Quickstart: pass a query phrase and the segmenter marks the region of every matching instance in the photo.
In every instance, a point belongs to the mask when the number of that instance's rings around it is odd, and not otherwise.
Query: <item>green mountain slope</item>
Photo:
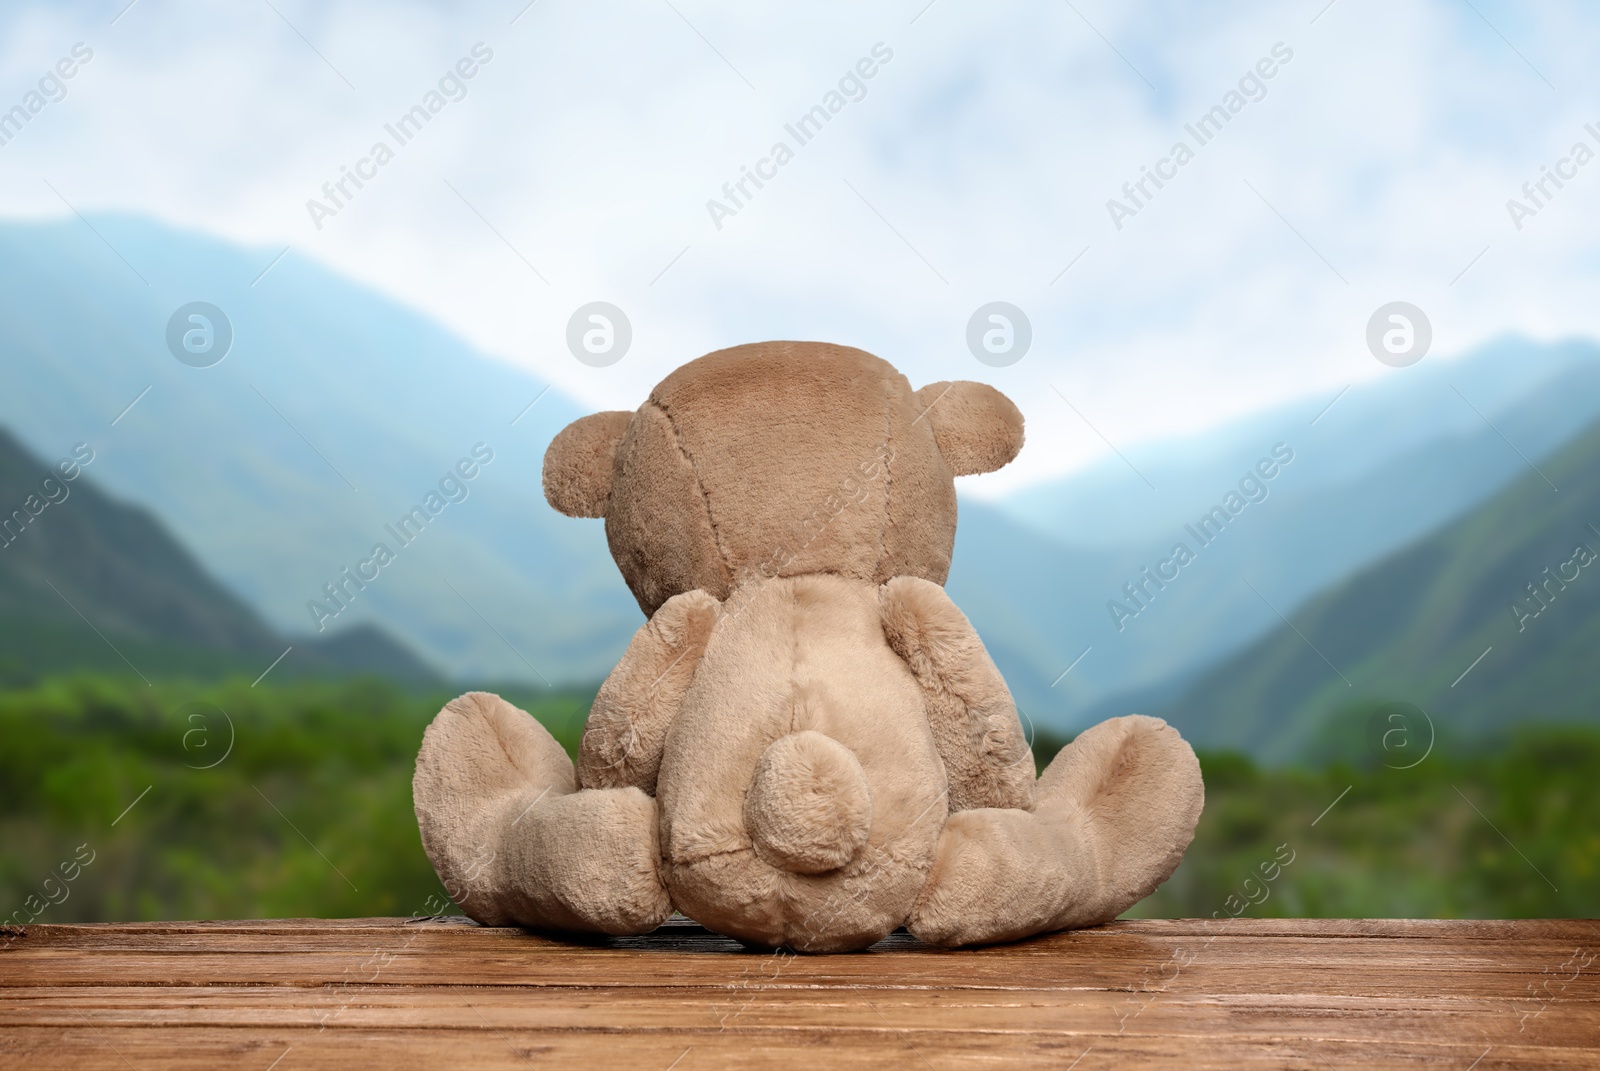
[[[1419,706],[1427,718],[1410,717],[1420,747],[1429,734],[1464,738],[1533,721],[1600,722],[1600,500],[1600,425],[1595,426],[1477,508],[1290,612],[1287,623],[1205,675],[1185,695],[1157,710],[1200,745],[1239,747],[1269,760],[1320,759],[1369,745],[1373,702],[1401,701]],[[1240,585],[1257,580],[1246,566],[1237,578]],[[1269,584],[1259,589],[1263,602],[1275,599]]]
[[[260,674],[293,642],[295,649],[281,671],[288,675],[376,672],[415,682],[434,679],[434,673],[388,636],[371,626],[344,630],[313,641],[286,640],[266,625],[238,598],[215,581],[150,512],[111,499],[93,484],[94,450],[86,445],[51,464],[32,457],[5,429],[0,429],[0,678],[27,679],[61,669],[105,669],[142,674],[179,673],[213,676],[228,673]]]
[[[542,452],[555,431],[586,410],[522,371],[486,357],[426,317],[293,251],[262,275],[280,249],[250,249],[147,220],[96,216],[94,226],[151,283],[147,287],[79,220],[0,221],[0,423],[36,452],[53,458],[80,439],[98,451],[92,474],[101,487],[152,510],[216,577],[280,632],[325,635],[356,622],[374,624],[458,677],[591,682],[608,672],[642,618],[611,560],[596,522],[563,518],[545,503],[540,488]],[[346,566],[354,570],[395,521],[421,502],[477,443],[494,457],[426,531],[320,633],[309,605]],[[176,361],[164,340],[168,319],[179,306],[198,299],[218,305],[232,324],[232,346],[221,363],[199,369]]]
[[[1488,500],[1528,471],[1518,452],[1538,464],[1578,436],[1600,415],[1600,350],[1575,343],[1565,348],[1520,350],[1528,362],[1573,362],[1515,399],[1496,397],[1490,429],[1447,383],[1396,381],[1395,397],[1348,398],[1353,419],[1333,424],[1331,415],[1308,427],[1323,402],[1282,418],[1277,430],[1260,429],[1254,453],[1238,452],[1187,482],[1158,482],[1180,500],[1199,487],[1216,504],[1274,441],[1294,448],[1294,460],[1266,485],[1267,497],[1249,508],[1133,620],[1113,621],[1107,600],[1126,600],[1120,587],[1169,554],[1208,506],[1169,516],[1150,533],[1110,550],[1056,543],[1005,515],[979,519],[964,501],[949,591],[974,622],[1030,717],[1059,726],[1079,726],[1174,700],[1214,666],[1282,626],[1280,617],[1238,578],[1244,574],[1282,610],[1298,605]],[[1457,409],[1476,425],[1429,436],[1417,447],[1381,454],[1373,443],[1412,437],[1406,407],[1444,428]],[[1456,363],[1462,382],[1491,380],[1510,360],[1508,351],[1490,350]],[[1161,498],[1142,486],[1115,502],[1155,518],[1144,498]],[[1088,519],[1106,516],[1113,531],[1133,522],[1113,515],[1111,498]],[[1351,446],[1360,445],[1371,468],[1351,473]],[[1052,689],[1051,682],[1086,649],[1081,663]]]

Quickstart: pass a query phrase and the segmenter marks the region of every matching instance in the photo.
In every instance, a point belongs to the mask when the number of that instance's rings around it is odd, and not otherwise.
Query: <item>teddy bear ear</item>
[[[1023,445],[1023,416],[1014,404],[1002,393],[986,384],[969,381],[942,381],[927,385],[914,393],[920,420],[926,420],[931,426],[937,446],[955,476],[995,471],[1015,458]]]
[[[616,450],[634,414],[628,411],[606,411],[583,417],[571,423],[554,437],[545,454],[542,479],[545,495],[550,505],[562,513],[574,517],[600,518],[605,516],[611,487]]]

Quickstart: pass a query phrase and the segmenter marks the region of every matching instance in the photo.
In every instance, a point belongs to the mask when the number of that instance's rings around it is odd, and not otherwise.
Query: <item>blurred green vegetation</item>
[[[1453,750],[1440,745],[1412,769],[1393,768],[1378,761],[1332,763],[1322,769],[1264,768],[1235,753],[1200,752],[1207,803],[1189,854],[1172,878],[1128,917],[1360,917],[1451,918],[1600,917],[1600,730],[1591,727],[1529,726]]]
[[[268,917],[341,917],[427,913],[444,894],[421,848],[411,801],[411,772],[425,726],[454,693],[420,694],[369,681],[250,686],[247,679],[222,684],[158,683],[148,689],[109,678],[79,675],[0,695],[0,923],[25,922],[29,903],[61,897],[61,882],[44,883],[86,843],[95,858],[66,888],[67,898],[38,914],[41,922]],[[527,694],[504,688],[501,693],[539,718],[570,751],[576,744],[593,692]]]
[[[130,688],[125,680],[82,675],[0,692],[0,912],[8,923],[187,918],[401,915],[437,911],[443,893],[420,847],[410,797],[411,770],[423,729],[450,695],[406,691],[370,681],[249,686],[245,680],[209,685],[175,682]],[[1226,915],[1464,917],[1600,916],[1600,731],[1580,728],[1527,728],[1452,751],[1440,745],[1411,770],[1350,758],[1320,769],[1264,768],[1234,753],[1203,754],[1208,803],[1190,854],[1171,880],[1130,914],[1142,917]],[[540,719],[570,751],[575,746],[593,692],[506,692],[507,697]],[[1039,734],[1034,751],[1044,763],[1064,741]],[[59,877],[91,853],[94,859],[69,883]]]
[[[1388,703],[1352,704],[1340,712],[1341,733],[1329,735],[1327,753],[1341,756],[1321,767],[1264,767],[1239,752],[1199,751],[1206,792],[1205,808],[1188,854],[1171,879],[1124,917],[1338,917],[1457,918],[1600,917],[1600,729],[1586,726],[1529,725],[1448,745],[1441,739],[1419,759],[1420,739],[1389,752],[1360,743],[1361,729],[1394,707]],[[1040,770],[1067,740],[1040,730],[1032,740]]]

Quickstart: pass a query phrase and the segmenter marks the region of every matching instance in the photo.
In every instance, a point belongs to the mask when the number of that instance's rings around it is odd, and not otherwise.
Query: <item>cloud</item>
[[[1108,450],[1208,427],[1289,398],[1334,393],[1348,383],[1393,373],[1364,350],[1365,321],[1380,304],[1407,299],[1428,311],[1441,357],[1505,332],[1600,335],[1594,248],[1600,165],[1587,167],[1518,232],[1504,206],[1600,119],[1584,47],[1600,29],[1600,15],[1573,2],[1517,8],[1507,4],[1246,3],[909,4],[870,11],[839,2],[753,7],[728,3],[473,3],[168,3],[107,4],[8,5],[0,20],[0,100],[18,98],[78,40],[96,57],[0,156],[0,214],[26,216],[68,213],[46,180],[80,212],[135,211],[261,246],[263,267],[285,245],[422,308],[482,348],[599,407],[631,407],[668,368],[713,348],[766,337],[821,338],[859,344],[896,362],[915,383],[950,377],[986,379],[1014,396],[1027,414],[1030,445],[1013,469],[982,480],[990,494],[1080,466]],[[715,228],[705,205],[880,41],[895,57],[736,217]],[[480,41],[495,58],[320,232],[305,208]],[[1294,54],[1252,101],[1119,231],[1106,208],[1280,42]],[[608,369],[579,364],[564,348],[567,317],[593,299],[617,303],[634,323],[634,350]],[[1009,368],[982,365],[966,351],[966,318],[994,299],[1018,304],[1033,321],[1033,350]]]

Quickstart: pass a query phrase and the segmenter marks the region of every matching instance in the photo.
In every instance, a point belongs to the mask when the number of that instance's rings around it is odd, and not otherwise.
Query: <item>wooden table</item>
[[[1472,922],[1324,920],[1136,921],[977,951],[939,952],[899,933],[866,953],[826,957],[753,952],[680,919],[646,938],[572,943],[452,920],[366,919],[39,926],[0,935],[0,1068],[237,1068],[284,1071],[312,1068],[623,1068],[656,1071],[754,1067],[955,1069],[968,1067],[1143,1068],[1600,1068],[1600,923],[1585,921]]]

